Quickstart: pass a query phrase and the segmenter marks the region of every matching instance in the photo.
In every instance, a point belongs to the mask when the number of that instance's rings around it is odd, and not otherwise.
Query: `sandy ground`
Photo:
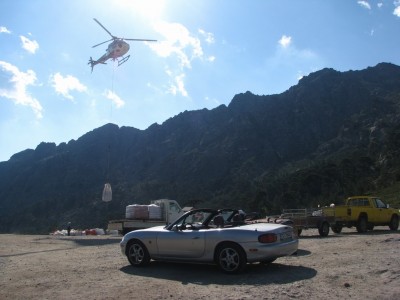
[[[400,232],[391,232],[385,227],[377,227],[374,231],[361,235],[356,233],[354,229],[344,229],[341,234],[331,234],[325,238],[320,238],[316,230],[303,231],[300,241],[298,255],[279,259],[269,266],[254,264],[248,266],[244,273],[237,275],[225,275],[212,265],[201,265],[152,262],[148,268],[133,268],[121,253],[119,246],[120,237],[102,236],[60,237],[52,236],[0,235],[0,299],[221,299],[391,299],[400,299]]]

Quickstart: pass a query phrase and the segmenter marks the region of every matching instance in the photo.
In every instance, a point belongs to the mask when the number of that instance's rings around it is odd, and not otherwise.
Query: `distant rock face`
[[[186,111],[159,125],[155,124],[144,130],[108,124],[89,132],[78,139],[57,146],[53,143],[42,143],[34,150],[27,150],[13,155],[9,161],[0,163],[0,231],[44,232],[71,221],[80,226],[104,226],[108,218],[122,218],[126,204],[145,203],[156,198],[170,198],[189,206],[238,206],[251,209],[269,209],[291,204],[296,205],[320,200],[323,195],[344,195],[348,193],[363,192],[361,185],[371,191],[400,180],[398,153],[400,136],[400,67],[385,62],[361,71],[338,72],[332,69],[323,69],[301,79],[299,83],[280,95],[258,96],[248,92],[234,96],[228,107],[222,105],[212,110]],[[106,204],[101,201],[102,187],[109,181],[113,189],[113,201]],[[346,178],[350,171],[356,178]],[[327,183],[329,177],[336,183]]]

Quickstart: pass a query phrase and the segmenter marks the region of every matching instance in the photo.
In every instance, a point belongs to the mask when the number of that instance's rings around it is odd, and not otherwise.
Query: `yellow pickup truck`
[[[368,230],[373,230],[374,226],[389,226],[390,230],[397,230],[399,226],[399,222],[400,216],[399,209],[389,208],[379,197],[365,196],[355,196],[346,198],[345,205],[341,205],[328,207],[324,207],[323,210],[324,215],[333,217],[333,222],[331,221],[330,225],[334,233],[340,233],[344,226],[349,227],[355,226],[358,232],[362,233]]]

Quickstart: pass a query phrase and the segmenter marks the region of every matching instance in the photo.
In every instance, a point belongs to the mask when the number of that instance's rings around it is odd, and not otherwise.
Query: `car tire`
[[[394,231],[398,230],[399,224],[399,220],[398,216],[394,215],[394,217],[393,215],[389,224],[389,226],[390,230]]]
[[[134,239],[128,243],[126,253],[128,260],[132,266],[139,267],[145,266],[149,264],[150,260],[150,257],[147,249],[144,245],[143,243],[138,240]]]
[[[367,230],[368,222],[366,217],[365,216],[361,216],[358,221],[357,224],[356,228],[358,233],[365,233]]]
[[[217,248],[216,253],[215,259],[218,266],[222,272],[229,274],[233,274],[241,272],[245,267],[247,262],[245,253],[242,248],[238,245],[233,243],[224,243]]]

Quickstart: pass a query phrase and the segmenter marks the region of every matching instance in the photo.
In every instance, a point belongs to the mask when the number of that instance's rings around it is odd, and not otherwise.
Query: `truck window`
[[[358,198],[356,199],[351,199],[348,204],[348,205],[355,206],[369,206],[369,202],[368,199],[364,198]]]
[[[362,199],[362,205],[360,206],[369,206],[370,205],[368,199]]]
[[[179,212],[180,210],[176,204],[177,203],[171,202],[170,203],[170,210],[175,212]]]
[[[375,201],[376,207],[379,208],[386,208],[386,204],[382,201],[380,199],[376,198]]]

